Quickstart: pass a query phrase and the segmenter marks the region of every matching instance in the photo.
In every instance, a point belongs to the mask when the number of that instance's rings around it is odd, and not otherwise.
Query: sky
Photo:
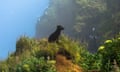
[[[6,59],[8,55],[8,53],[11,53],[15,51],[15,48],[16,42],[20,37],[21,36],[25,35],[30,37],[34,37],[35,35],[35,28],[37,21],[38,20],[40,16],[42,16],[43,13],[46,8],[48,8],[49,2],[49,0],[0,0],[0,59],[3,60],[1,59]]]

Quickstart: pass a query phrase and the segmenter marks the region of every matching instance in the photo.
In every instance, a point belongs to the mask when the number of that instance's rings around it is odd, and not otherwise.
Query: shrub
[[[101,70],[107,72],[105,71],[109,72],[112,68],[113,63],[114,59],[116,60],[118,65],[120,66],[120,36],[118,36],[118,37],[111,40],[106,40],[102,46],[103,47],[105,48],[101,48],[101,45],[100,48],[99,47],[98,51],[102,56],[102,63]]]
[[[31,58],[23,60],[20,64],[18,64],[16,68],[16,72],[56,72],[55,65],[47,62],[43,59],[45,58],[38,58],[40,59],[33,57],[31,57]]]

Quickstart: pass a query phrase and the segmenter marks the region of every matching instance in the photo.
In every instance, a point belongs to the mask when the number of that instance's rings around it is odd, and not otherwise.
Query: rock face
[[[83,72],[82,68],[81,68],[77,65],[73,64],[71,60],[67,60],[65,56],[58,54],[56,56],[56,66],[57,72]]]

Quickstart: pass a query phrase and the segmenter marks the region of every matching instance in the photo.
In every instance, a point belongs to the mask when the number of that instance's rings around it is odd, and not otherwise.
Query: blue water
[[[8,55],[8,53],[11,53],[15,51],[16,40],[18,40],[20,36],[25,35],[30,37],[34,37],[35,33],[35,28],[37,21],[42,14],[43,14],[44,10],[48,7],[49,1],[47,0],[0,0],[0,59],[6,59]]]

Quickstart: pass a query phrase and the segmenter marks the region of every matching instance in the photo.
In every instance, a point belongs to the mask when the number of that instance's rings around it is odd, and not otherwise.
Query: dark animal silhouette
[[[59,25],[58,24],[56,31],[51,34],[48,39],[48,42],[58,42],[59,37],[61,33],[61,30],[64,30],[63,26]]]

